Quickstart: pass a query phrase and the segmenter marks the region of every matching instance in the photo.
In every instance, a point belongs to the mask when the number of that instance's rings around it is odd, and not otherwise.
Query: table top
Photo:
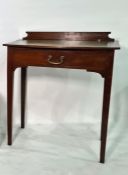
[[[18,47],[37,48],[41,48],[54,49],[52,48],[59,49],[119,49],[120,47],[118,42],[111,38],[109,38],[109,34],[112,32],[26,32],[28,36],[25,37],[25,38],[11,42],[3,45],[5,46]]]
[[[18,47],[41,48],[46,48],[53,49],[51,48],[66,49],[118,49],[120,48],[119,45],[118,41],[113,41],[115,42],[111,41],[75,41],[59,40],[16,40],[16,41],[5,44],[3,45],[6,46]]]

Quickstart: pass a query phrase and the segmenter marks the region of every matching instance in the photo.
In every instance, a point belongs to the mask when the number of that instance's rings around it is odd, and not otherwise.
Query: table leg
[[[21,68],[21,128],[25,128],[25,108],[26,94],[26,82],[27,68]]]
[[[12,120],[13,104],[13,84],[14,74],[14,70],[8,67],[7,70],[7,127],[8,141],[8,145],[12,145]]]
[[[106,147],[107,133],[108,121],[109,113],[109,109],[110,99],[111,91],[112,75],[109,75],[105,77],[104,88],[103,104],[102,117],[101,132],[101,143],[100,158],[100,163],[104,163],[105,161],[105,153]]]

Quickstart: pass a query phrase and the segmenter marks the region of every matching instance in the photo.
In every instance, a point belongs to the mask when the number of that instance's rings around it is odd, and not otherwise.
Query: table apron
[[[107,71],[110,69],[111,69],[113,54],[113,50],[84,50],[86,51],[80,50],[57,50],[53,49],[48,50],[42,49],[22,48],[10,48],[11,54],[11,55],[9,58],[11,63],[15,68],[20,67],[35,66],[44,67],[63,68],[80,69],[84,69],[98,71]]]

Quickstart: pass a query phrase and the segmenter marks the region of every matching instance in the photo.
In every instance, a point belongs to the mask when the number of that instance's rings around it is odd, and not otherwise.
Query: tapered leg
[[[12,143],[12,120],[13,104],[13,85],[14,71],[10,68],[8,66],[7,71],[7,127],[8,141],[8,145],[11,145]]]
[[[105,77],[104,88],[103,104],[102,117],[101,132],[101,143],[100,158],[100,163],[104,163],[105,161],[105,153],[106,147],[107,133],[108,121],[109,111],[110,97],[111,93],[111,89],[112,75],[107,76]]]
[[[26,94],[26,80],[27,68],[21,68],[21,128],[25,128],[25,108]]]

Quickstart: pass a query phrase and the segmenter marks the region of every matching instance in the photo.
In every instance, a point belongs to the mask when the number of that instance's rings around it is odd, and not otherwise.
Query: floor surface
[[[25,129],[21,129],[15,126],[14,133],[14,139],[12,147],[6,144],[6,139],[5,134],[1,134],[0,159],[0,175],[109,175],[113,174],[120,175],[128,175],[128,136],[124,135],[115,138],[113,137],[108,138],[107,150],[106,157],[106,163],[102,164],[98,163],[99,161],[100,139],[99,141],[98,129],[92,125],[78,124],[58,124],[56,125],[30,125]]]

